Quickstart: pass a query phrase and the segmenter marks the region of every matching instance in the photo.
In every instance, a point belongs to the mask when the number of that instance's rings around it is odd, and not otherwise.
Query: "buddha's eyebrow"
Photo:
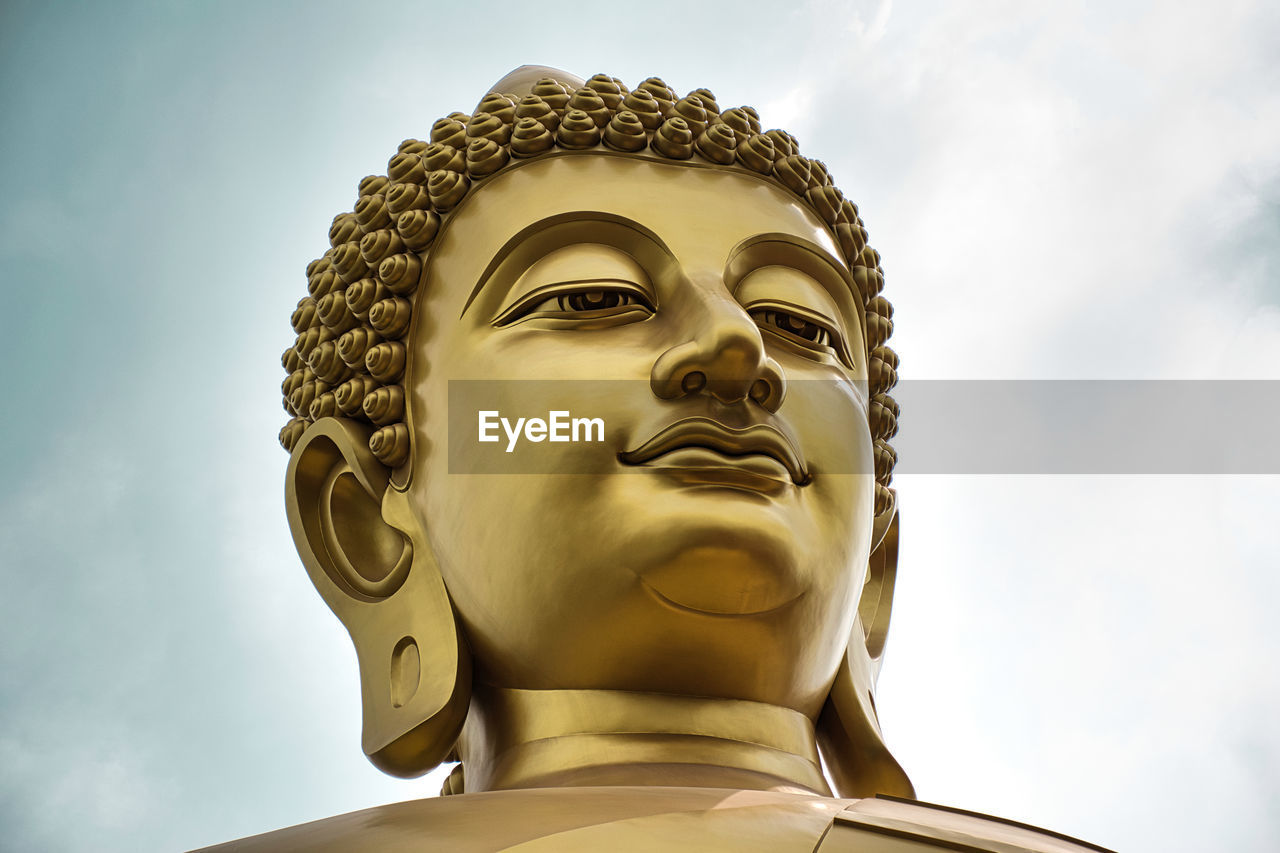
[[[640,248],[672,258],[673,254],[668,246],[650,229],[638,222],[617,214],[600,211],[572,211],[540,219],[523,228],[504,243],[495,253],[469,295],[460,313],[460,319],[494,277],[512,278],[548,253],[569,245],[587,243],[611,245],[634,256]]]
[[[825,287],[837,301],[838,305],[842,304],[840,286],[834,282],[838,278],[846,291],[853,318],[865,337],[866,319],[861,292],[847,266],[819,244],[798,235],[786,232],[758,234],[740,241],[730,252],[726,264],[726,279],[736,281],[752,269],[779,262],[808,274]]]
[[[847,266],[819,244],[798,235],[784,232],[758,234],[740,241],[730,252],[726,266],[731,266],[736,258],[751,249],[767,244],[781,246],[789,257],[802,262],[819,263],[844,281],[857,302],[861,298],[861,294]]]

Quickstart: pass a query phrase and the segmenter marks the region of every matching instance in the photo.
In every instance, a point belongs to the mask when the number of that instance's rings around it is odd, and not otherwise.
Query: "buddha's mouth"
[[[799,454],[790,441],[777,428],[764,424],[755,424],[742,429],[732,428],[706,417],[691,417],[676,422],[663,429],[637,448],[619,453],[618,459],[626,465],[642,465],[674,451],[695,448],[708,450],[732,460],[741,460],[744,469],[752,467],[752,457],[764,457],[782,466],[793,483],[798,486],[806,486],[812,480]]]

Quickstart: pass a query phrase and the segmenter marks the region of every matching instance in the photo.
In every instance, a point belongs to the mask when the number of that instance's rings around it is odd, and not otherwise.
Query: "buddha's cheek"
[[[645,596],[637,578],[620,564],[618,531],[614,526],[626,514],[615,512],[600,495],[603,478],[586,475],[455,475],[424,489],[419,506],[450,595],[484,678],[508,686],[548,686],[562,679],[550,673],[557,663],[579,657],[588,649],[606,649],[627,604]]]

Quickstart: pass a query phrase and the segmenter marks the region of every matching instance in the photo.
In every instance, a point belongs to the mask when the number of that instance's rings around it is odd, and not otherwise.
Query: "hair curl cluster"
[[[768,177],[801,198],[829,225],[864,300],[877,515],[893,505],[888,489],[897,455],[888,441],[896,434],[899,406],[888,393],[897,381],[898,356],[885,344],[892,331],[892,306],[881,294],[884,282],[879,253],[867,245],[868,234],[856,206],[834,186],[824,164],[799,155],[795,138],[781,130],[762,131],[757,112],[746,106],[721,111],[712,92],[700,88],[680,98],[656,76],[630,90],[617,79],[598,73],[576,91],[549,77],[538,81],[527,97],[489,93],[471,116],[456,112],[433,123],[429,140],[406,139],[389,162],[386,175],[363,178],[354,210],[335,216],[329,234],[331,248],[306,268],[309,295],[300,300],[291,320],[297,339],[282,355],[284,408],[293,416],[280,432],[280,443],[290,452],[309,424],[328,416],[345,416],[374,424],[369,449],[384,464],[393,469],[407,462],[410,444],[403,379],[415,292],[432,243],[442,223],[472,188],[514,162],[551,153],[605,148],[681,162],[695,159]]]

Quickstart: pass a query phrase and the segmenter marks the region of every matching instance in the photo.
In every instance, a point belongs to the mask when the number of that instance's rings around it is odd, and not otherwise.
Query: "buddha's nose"
[[[689,313],[689,338],[668,349],[657,358],[651,372],[651,388],[660,399],[674,399],[689,394],[706,393],[728,405],[750,399],[772,413],[781,406],[785,393],[785,378],[780,365],[767,355],[759,328],[744,308],[726,294],[707,294],[695,304],[680,306]]]

